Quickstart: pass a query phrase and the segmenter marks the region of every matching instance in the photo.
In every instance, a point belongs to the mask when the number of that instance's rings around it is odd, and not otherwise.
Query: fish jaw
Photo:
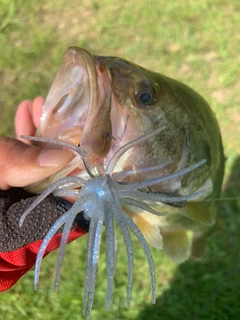
[[[90,105],[95,106],[96,104],[97,86],[96,71],[92,57],[86,50],[73,47],[71,47],[65,52],[62,63],[53,83],[42,110],[42,115],[40,121],[40,123],[35,135],[38,137],[43,137],[59,139],[74,143],[75,145],[79,144],[83,129],[87,116]]]

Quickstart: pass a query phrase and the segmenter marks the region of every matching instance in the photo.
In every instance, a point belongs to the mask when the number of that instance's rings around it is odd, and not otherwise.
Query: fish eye
[[[151,93],[147,92],[142,92],[139,97],[140,101],[145,104],[145,103],[149,103],[151,101],[152,97]]]
[[[147,107],[150,106],[156,102],[156,93],[155,89],[151,83],[149,82],[151,81],[145,81],[137,85],[135,92],[135,97],[136,101],[139,105],[143,107]]]

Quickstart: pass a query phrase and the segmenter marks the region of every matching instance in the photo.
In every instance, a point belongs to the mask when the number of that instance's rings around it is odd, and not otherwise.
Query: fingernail
[[[47,150],[43,150],[38,158],[37,163],[37,165],[45,167],[50,167],[55,168],[63,166],[70,162],[73,158],[74,156],[71,152],[67,151],[59,150],[51,150],[45,149]]]

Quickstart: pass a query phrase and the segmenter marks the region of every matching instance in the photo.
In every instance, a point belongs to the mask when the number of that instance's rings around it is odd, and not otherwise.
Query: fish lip
[[[97,102],[98,91],[96,69],[95,64],[95,60],[91,54],[86,50],[75,47],[70,47],[66,51],[59,69],[47,97],[44,105],[42,108],[42,115],[39,126],[37,129],[35,136],[49,138],[58,138],[78,145],[80,140],[90,105],[95,106]],[[71,132],[72,127],[76,131],[72,134],[79,137],[72,139]]]

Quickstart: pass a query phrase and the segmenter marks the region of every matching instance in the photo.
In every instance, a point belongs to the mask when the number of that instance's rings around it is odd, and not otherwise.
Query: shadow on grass
[[[240,240],[240,157],[238,157],[233,165],[231,174],[221,198],[235,198],[221,201],[219,212],[220,217],[223,223],[223,229],[219,232],[211,236],[208,242],[208,247],[205,254],[205,258],[200,262],[188,261],[178,267],[169,288],[157,300],[157,305],[146,305],[137,319],[142,320],[148,319],[155,320],[160,319],[167,320],[190,319],[194,320],[199,319],[209,320],[222,319],[220,320],[238,319],[240,312],[240,301],[239,297],[240,287],[240,252],[239,248]],[[158,281],[161,281],[161,275],[157,276]]]

